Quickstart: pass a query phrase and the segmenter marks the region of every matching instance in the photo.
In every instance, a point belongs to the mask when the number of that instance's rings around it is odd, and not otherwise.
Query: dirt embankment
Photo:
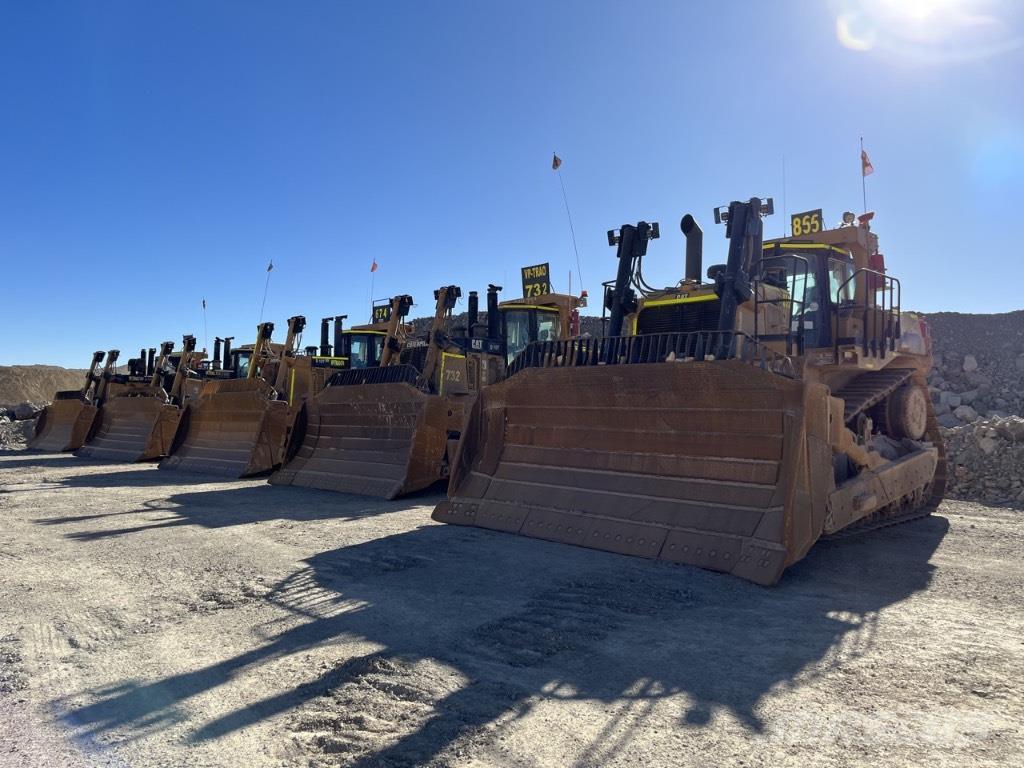
[[[78,389],[83,385],[86,371],[82,369],[67,369],[59,366],[43,365],[14,365],[12,366],[0,366],[0,409],[13,407],[24,402],[40,405],[50,402],[56,391]]]

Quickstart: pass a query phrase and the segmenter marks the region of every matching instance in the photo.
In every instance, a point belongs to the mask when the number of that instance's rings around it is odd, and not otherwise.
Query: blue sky
[[[367,320],[371,292],[370,263],[378,261],[373,297],[412,293],[418,314],[430,313],[432,289],[450,282],[481,291],[495,281],[516,297],[519,266],[550,261],[556,289],[565,289],[575,261],[551,152],[558,151],[578,238],[584,285],[594,294],[615,269],[605,230],[637,219],[660,220],[664,237],[652,246],[644,271],[650,283],[670,284],[683,274],[680,214],[692,210],[705,227],[706,263],[725,253],[725,240],[711,220],[711,207],[751,195],[774,196],[779,213],[765,224],[768,234],[782,234],[783,156],[788,211],[823,208],[829,223],[861,205],[858,139],[862,133],[876,171],[867,180],[868,201],[890,270],[904,281],[904,307],[926,310],[1005,311],[1021,308],[1018,224],[1024,187],[1024,6],[997,0],[839,0],[819,3],[379,2],[4,2],[0,3],[0,271],[6,284],[0,309],[0,364],[44,362],[81,367],[93,349],[121,348],[124,356],[187,332],[204,337],[201,300],[208,301],[208,334],[250,339],[258,319],[268,260],[274,261],[265,313],[281,327],[293,313],[309,317],[312,344],[318,317],[340,313]]]

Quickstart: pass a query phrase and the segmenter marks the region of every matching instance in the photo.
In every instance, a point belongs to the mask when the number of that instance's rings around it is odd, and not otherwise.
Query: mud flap
[[[160,463],[160,469],[175,469],[236,478],[265,474],[280,465],[284,454],[289,406],[286,401],[272,400],[275,391],[260,378],[206,382],[199,397],[187,404],[182,415],[182,424],[170,455]]]
[[[304,439],[294,458],[270,478],[272,484],[296,485],[340,492],[375,496],[391,499],[426,488],[444,478],[447,472],[445,458],[449,433],[461,429],[467,397],[428,395],[405,382],[327,387],[307,402],[307,419]]]
[[[180,409],[155,396],[118,396],[112,398],[101,408],[97,428],[94,435],[75,454],[80,457],[110,461],[131,462],[154,460],[167,455],[172,444],[181,414]]]
[[[528,369],[484,390],[470,416],[451,476],[448,500],[435,508],[434,520],[482,527],[626,554],[662,559],[728,572],[761,584],[774,584],[786,566],[802,557],[821,534],[832,469],[828,438],[828,389],[822,385],[806,385],[738,361],[690,362],[660,364]]]
[[[35,434],[28,444],[30,450],[53,452],[63,452],[74,451],[82,446],[92,430],[98,411],[96,407],[80,399],[58,399],[45,407],[37,422]]]

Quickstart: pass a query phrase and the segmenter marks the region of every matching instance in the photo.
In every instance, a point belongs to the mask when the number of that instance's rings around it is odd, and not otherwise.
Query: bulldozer
[[[413,301],[411,296],[393,297],[389,323],[373,365],[355,365],[334,375],[323,390],[307,401],[303,437],[294,456],[269,482],[383,497],[391,499],[428,488],[447,477],[450,455],[457,443],[466,414],[478,391],[504,377],[508,357],[506,347],[522,349],[532,338],[565,338],[577,299],[550,293],[530,301],[498,302],[500,286],[490,285],[487,295],[487,323],[480,323],[478,292],[469,292],[468,326],[447,332],[446,325],[462,289],[453,285],[435,290],[435,312],[425,341],[412,340],[401,332],[400,320],[406,316]],[[512,332],[511,347],[506,342],[509,328]]]
[[[900,281],[888,274],[867,214],[856,223],[848,213],[841,228],[801,227],[798,235],[764,241],[762,218],[774,212],[773,201],[754,198],[714,209],[728,240],[728,263],[710,267],[702,281],[703,232],[692,214],[680,221],[687,247],[684,280],[660,290],[645,281],[642,266],[650,242],[661,236],[657,223],[627,224],[607,235],[619,258],[616,279],[606,285],[605,306],[609,313],[605,336],[530,343],[510,364],[507,379],[484,390],[474,405],[453,460],[447,498],[435,507],[433,519],[727,572],[762,585],[772,585],[820,539],[892,524],[929,514],[943,498],[947,459],[924,379],[931,366],[931,343],[925,318],[900,309]]]
[[[120,356],[120,350],[111,350],[107,353],[108,369],[104,371],[101,387],[104,391],[98,417],[87,440],[75,453],[79,457],[111,461],[134,462],[155,460],[167,455],[174,440],[183,406],[196,391],[197,368],[205,355],[197,351],[195,336],[185,335],[180,351],[175,352],[171,341],[161,343],[158,358],[154,348],[129,361],[127,375],[115,375],[111,368]]]
[[[78,390],[57,391],[54,401],[45,407],[36,423],[34,436],[28,445],[28,449],[52,452],[62,452],[73,451],[81,447],[91,432],[103,398],[104,384],[115,361],[110,359],[100,374],[99,369],[104,360],[104,351],[96,351],[93,355],[87,371],[83,387]]]
[[[255,343],[234,348],[229,345],[233,337],[215,339],[214,358],[198,393],[183,410],[180,426],[168,456],[161,461],[160,469],[175,469],[234,477],[248,477],[267,473],[281,464],[286,450],[294,416],[313,383],[311,357],[297,354],[298,340],[307,323],[303,316],[289,318],[286,341],[282,344],[272,342],[274,323],[259,323]],[[224,365],[220,359],[222,342],[224,346]]]

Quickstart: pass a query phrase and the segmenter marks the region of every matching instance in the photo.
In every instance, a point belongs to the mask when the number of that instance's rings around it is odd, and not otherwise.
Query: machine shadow
[[[948,529],[948,521],[936,516],[864,536],[820,544],[774,588],[761,588],[737,579],[694,569],[473,529],[433,525],[316,555],[274,588],[268,599],[301,621],[259,647],[210,666],[143,684],[130,681],[112,690],[95,692],[92,703],[75,707],[57,702],[68,720],[90,737],[137,726],[158,729],[182,717],[179,707],[188,700],[262,664],[345,638],[366,640],[381,648],[368,656],[342,659],[324,673],[295,688],[246,705],[192,731],[193,743],[216,739],[283,712],[299,710],[320,696],[330,697],[326,709],[339,714],[343,734],[347,717],[358,718],[360,684],[368,670],[429,660],[448,666],[470,681],[453,692],[438,691],[428,718],[409,732],[396,732],[387,747],[371,752],[353,750],[350,765],[422,765],[491,722],[525,714],[539,697],[602,701],[634,726],[657,700],[675,697],[682,727],[703,728],[717,712],[728,711],[752,733],[767,728],[761,702],[775,687],[800,685],[837,668],[871,649],[880,611],[928,587],[934,568],[929,561]],[[587,764],[599,764],[626,746],[614,723],[583,748]]]
[[[159,495],[130,510],[91,512],[79,515],[36,519],[39,525],[76,525],[105,519],[164,513],[159,519],[148,517],[141,523],[114,528],[97,528],[68,532],[66,538],[81,541],[94,541],[164,528],[184,526],[219,528],[280,520],[307,522],[319,520],[353,520],[407,509],[414,504],[433,505],[437,497],[424,497],[417,500],[386,501],[373,498],[309,489],[270,485],[258,478],[251,481],[231,481],[187,473],[130,471],[100,476],[64,477],[62,484],[71,487],[173,486],[186,488],[183,492]],[[227,489],[191,490],[187,488],[215,482],[247,483]]]
[[[93,465],[97,466],[102,463],[76,457],[71,453],[51,453],[25,449],[0,449],[0,470],[20,468],[32,466],[47,469],[53,469]]]

